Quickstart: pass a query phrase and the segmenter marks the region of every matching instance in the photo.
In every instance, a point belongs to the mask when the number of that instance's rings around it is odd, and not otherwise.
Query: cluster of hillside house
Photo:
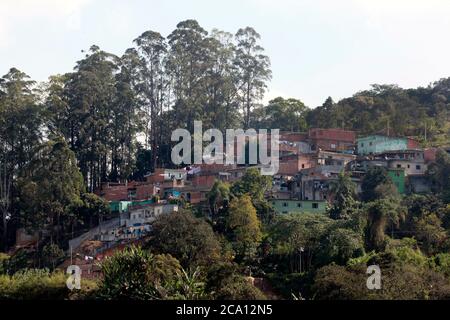
[[[416,140],[405,137],[393,137],[374,135],[358,138],[355,132],[341,129],[326,129],[314,128],[305,133],[288,132],[280,134],[280,149],[279,171],[273,178],[273,188],[265,195],[278,213],[300,212],[325,212],[328,203],[332,202],[332,195],[330,191],[330,184],[344,170],[349,172],[359,192],[362,178],[367,170],[373,166],[384,166],[400,193],[423,193],[431,190],[426,175],[428,163],[434,161],[436,149],[422,149]],[[145,181],[134,181],[122,183],[105,183],[97,192],[100,196],[109,201],[112,211],[133,216],[133,213],[144,208],[151,208],[162,201],[169,203],[180,199],[207,209],[207,195],[216,181],[219,180],[231,183],[241,178],[250,166],[214,164],[203,164],[179,169],[169,169],[161,168],[147,175]],[[164,206],[169,204],[158,204]]]
[[[272,204],[279,213],[310,211],[314,208],[323,213],[326,209],[326,205],[332,203],[333,195],[330,188],[333,182],[344,169],[349,174],[356,186],[356,190],[360,193],[362,179],[369,168],[375,166],[380,166],[385,168],[400,194],[411,193],[424,193],[429,192],[431,187],[426,174],[429,163],[435,160],[436,149],[432,148],[426,149],[420,148],[419,141],[406,137],[393,137],[381,135],[373,135],[357,138],[355,132],[337,129],[311,129],[306,137],[293,134],[285,136],[285,143],[291,146],[299,146],[298,151],[281,154],[280,169],[278,175],[274,177],[274,186],[270,196]],[[305,144],[311,148],[305,152]]]
[[[314,128],[305,133],[288,132],[280,134],[280,156],[278,173],[272,177],[272,188],[266,194],[267,199],[278,214],[295,213],[324,213],[333,200],[330,186],[342,170],[348,172],[360,193],[362,178],[370,167],[377,166],[385,167],[400,194],[411,193],[425,193],[430,191],[430,185],[426,174],[429,163],[435,160],[436,149],[421,149],[418,142],[407,137],[395,137],[376,135],[357,138],[355,132],[341,129],[326,129]],[[151,225],[157,216],[170,213],[178,210],[179,203],[189,203],[202,209],[208,214],[207,195],[217,180],[231,183],[241,178],[251,166],[215,164],[201,164],[178,169],[159,168],[146,176],[144,181],[129,181],[122,183],[105,183],[95,192],[109,202],[111,210],[116,218],[106,226],[95,231],[95,239],[108,243],[114,243],[142,238],[151,230]]]

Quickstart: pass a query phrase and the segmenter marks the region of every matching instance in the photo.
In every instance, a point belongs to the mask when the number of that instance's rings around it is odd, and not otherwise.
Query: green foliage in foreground
[[[6,273],[6,264],[9,259],[9,256],[6,254],[0,252],[0,275]]]
[[[261,299],[265,296],[256,288],[251,285],[245,278],[236,273],[237,269],[230,265],[220,265],[219,269],[214,269],[209,270],[197,268],[193,270],[184,270],[178,260],[169,255],[155,255],[139,247],[132,246],[107,259],[102,265],[104,279],[100,286],[99,297],[103,299],[122,300],[137,300],[170,299],[193,300],[217,298],[222,299]]]
[[[102,270],[104,278],[100,288],[100,296],[107,299],[124,299],[139,300],[189,298],[199,298],[204,295],[203,284],[197,280],[197,273],[190,274],[183,270],[178,260],[169,255],[154,255],[140,248],[133,246],[122,251],[107,259],[102,265]]]
[[[313,290],[315,299],[337,299],[342,300],[365,299],[442,299],[450,299],[450,282],[448,276],[450,257],[446,254],[441,254],[437,256],[428,258],[418,249],[414,239],[405,238],[400,241],[392,241],[384,251],[378,253],[372,252],[362,257],[350,260],[347,266],[332,264],[322,267],[317,271],[314,281]],[[368,265],[379,265],[381,269],[381,290],[369,290],[366,286],[367,275],[366,271]]]
[[[18,272],[11,276],[7,275],[0,275],[0,300],[55,300],[86,299],[92,298],[97,286],[95,281],[82,280],[81,285],[81,290],[70,291],[66,286],[67,275],[61,272],[56,272],[52,273],[45,269],[29,269]]]

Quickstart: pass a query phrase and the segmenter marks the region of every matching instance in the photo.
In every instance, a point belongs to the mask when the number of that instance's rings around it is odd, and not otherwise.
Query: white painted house
[[[158,203],[156,204],[146,204],[148,205],[130,207],[128,215],[123,220],[122,225],[127,227],[136,226],[147,224],[151,224],[159,215],[164,214],[168,214],[178,211],[178,204],[164,204]]]

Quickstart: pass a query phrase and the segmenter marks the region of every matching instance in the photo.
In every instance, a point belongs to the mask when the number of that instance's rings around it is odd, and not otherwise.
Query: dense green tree
[[[261,230],[261,225],[256,213],[256,210],[252,204],[250,196],[246,195],[240,197],[232,200],[229,206],[229,212],[226,223],[228,228],[231,232],[232,236],[232,242],[239,260],[251,260],[255,255],[256,249],[260,242],[262,237]]]
[[[146,149],[140,144],[138,144],[136,154],[136,162],[135,167],[133,173],[131,177],[133,180],[140,181],[145,180],[145,176],[149,173],[153,171],[152,169],[154,168],[152,164],[152,151],[148,149]]]
[[[0,253],[0,275],[6,273],[6,269],[5,266],[10,256],[4,253]]]
[[[448,94],[449,82],[448,77],[431,84],[427,88],[403,89],[395,85],[373,85],[371,90],[367,90],[356,93],[353,97],[343,99],[335,104],[331,99],[327,99],[323,106],[312,109],[308,115],[308,122],[310,126],[332,128],[337,127],[356,130],[363,135],[381,133],[392,135],[404,135],[415,136],[425,144],[446,145],[448,140],[448,118],[450,95]]]
[[[397,244],[388,246],[385,251],[376,254],[370,253],[363,257],[352,260],[347,267],[329,265],[318,271],[315,280],[315,298],[320,299],[385,299],[389,300],[396,299],[447,299],[450,292],[450,285],[442,269],[436,265],[430,264],[426,256],[418,249],[414,239],[405,238]],[[381,269],[381,290],[368,290],[366,286],[367,275],[366,271],[368,265],[379,265]],[[433,259],[439,264],[445,265],[444,257]]]
[[[154,31],[146,31],[133,41],[137,46],[137,51],[139,55],[139,63],[136,64],[137,74],[134,80],[137,94],[138,94],[140,107],[145,117],[145,143],[149,143],[152,157],[151,162],[152,168],[156,167],[157,163],[158,146],[162,141],[162,122],[161,116],[163,112],[164,104],[166,104],[168,99],[167,92],[168,81],[165,74],[164,61],[166,57],[167,49],[166,39],[160,34]]]
[[[195,217],[188,211],[182,211],[173,213],[169,215],[162,215],[153,223],[152,236],[148,244],[152,251],[159,253],[166,253],[170,254],[179,260],[185,268],[211,264],[220,259],[220,255],[221,251],[220,244],[210,225],[203,220]]]
[[[76,155],[86,185],[91,192],[100,186],[101,182],[107,180],[111,148],[109,141],[111,136],[110,123],[114,109],[115,97],[116,93],[116,81],[115,74],[118,68],[117,63],[120,58],[101,50],[96,46],[92,46],[84,59],[78,61],[74,72],[68,76],[68,80],[64,88],[64,96],[68,102],[69,110],[64,111],[67,115],[66,126],[62,131]]]
[[[69,148],[66,142],[61,138],[57,138],[41,145],[34,160],[32,161],[27,169],[27,175],[24,175],[19,182],[20,190],[20,197],[23,211],[22,222],[28,229],[35,230],[48,230],[53,241],[59,242],[70,212],[70,208],[81,203],[80,195],[84,190],[84,186],[82,177],[76,164],[76,159],[74,154]]]
[[[368,291],[366,284],[367,276],[363,267],[361,267],[354,271],[342,266],[334,264],[330,264],[319,269],[315,275],[313,289],[315,299],[322,300],[350,300],[367,299]]]
[[[42,256],[44,259],[44,266],[49,269],[53,270],[56,268],[57,264],[63,262],[61,261],[65,258],[65,254],[64,252],[58,245],[54,244],[49,244],[45,246],[44,246],[42,250]]]
[[[268,102],[269,104],[255,110],[253,114],[253,122],[251,127],[255,128],[270,129],[279,129],[283,131],[293,132],[306,131],[307,125],[305,117],[308,109],[301,101],[293,98],[285,99],[281,97],[278,97]]]
[[[241,119],[241,114],[239,113],[238,86],[237,80],[239,77],[239,70],[233,62],[236,52],[236,46],[233,40],[233,34],[215,29],[211,33],[211,40],[209,41],[210,53],[212,57],[212,62],[209,66],[208,72],[209,76],[207,95],[208,95],[208,103],[206,107],[208,114],[207,118],[209,123],[215,128],[217,128],[223,132],[227,129],[240,127]]]
[[[74,239],[75,235],[74,232],[77,230],[87,231],[96,225],[103,217],[107,217],[110,213],[110,207],[108,202],[95,194],[91,193],[81,193],[80,198],[81,202],[74,203],[68,208],[69,212],[70,226],[70,237]]]
[[[446,152],[442,150],[438,150],[436,156],[436,161],[429,166],[427,174],[430,178],[432,184],[432,188],[434,192],[441,194],[443,199],[446,203],[450,203],[450,156]]]
[[[353,230],[345,228],[333,228],[328,233],[324,234],[319,251],[319,253],[322,266],[333,262],[337,264],[345,265],[349,259],[358,257],[364,253],[364,240],[361,234]]]
[[[249,194],[253,200],[259,199],[263,199],[265,192],[268,191],[271,186],[271,177],[267,176],[261,175],[259,169],[255,168],[251,168],[246,171],[242,178],[234,183],[231,188],[231,192],[236,196],[239,196],[245,194]]]
[[[266,298],[264,294],[249,281],[249,279],[241,275],[242,271],[240,267],[234,263],[226,262],[228,263],[221,263],[213,265],[208,269],[206,287],[208,291],[213,293],[212,298],[219,300],[262,300]]]
[[[211,61],[208,51],[208,43],[210,39],[207,31],[202,28],[196,20],[186,20],[179,23],[176,28],[168,37],[169,49],[169,53],[167,61],[167,70],[171,81],[174,103],[173,108],[175,117],[174,122],[175,128],[179,127],[184,128],[193,129],[193,121],[201,119],[203,112],[203,107],[206,102],[206,98],[204,90],[207,79],[206,75],[206,71]]]
[[[102,298],[116,300],[142,300],[165,299],[187,299],[192,300],[204,297],[204,283],[198,279],[198,273],[191,274],[183,270],[178,260],[168,255],[154,255],[138,247],[133,246],[117,253],[102,263],[102,269],[104,278],[101,284],[99,293]]]
[[[320,106],[319,106],[314,109],[310,110],[306,116],[307,122],[311,127],[328,128],[332,128],[339,127],[336,117],[332,116],[334,109],[336,105],[332,98],[328,97],[324,103]]]
[[[246,27],[238,30],[235,36],[237,42],[234,63],[238,71],[238,85],[239,103],[241,107],[244,118],[244,129],[250,128],[251,114],[253,110],[257,105],[258,101],[263,97],[266,87],[266,83],[271,79],[270,60],[267,56],[263,54],[264,49],[259,44],[260,35],[251,27]]]
[[[241,276],[237,275],[233,275],[223,281],[217,292],[215,296],[217,300],[265,300],[266,298],[264,294],[257,288],[251,284],[249,280]]]
[[[394,197],[398,196],[398,192],[390,177],[388,176],[387,171],[384,167],[374,166],[376,167],[370,167],[364,176],[362,180],[361,189],[362,189],[361,196],[362,200],[366,202],[384,198],[389,197]]]
[[[309,214],[305,213],[303,214],[294,214],[278,216],[270,227],[269,233],[272,240],[272,245],[271,254],[277,262],[279,271],[290,273],[296,273],[308,271],[314,267],[319,262],[318,258],[319,250],[322,244],[322,239],[328,232],[334,221],[325,215]]]
[[[208,199],[211,217],[213,221],[217,221],[219,218],[219,212],[225,213],[227,209],[230,198],[230,188],[228,184],[221,182],[223,181],[218,180],[214,184],[211,190],[208,194]]]
[[[8,246],[8,225],[18,220],[17,211],[17,205],[14,201],[16,192],[16,184],[17,180],[33,157],[36,150],[36,146],[39,145],[42,139],[43,114],[42,107],[38,102],[38,98],[35,88],[35,82],[30,80],[29,76],[15,68],[11,68],[9,72],[0,79],[0,213],[2,218],[1,229],[1,247],[5,250]]]
[[[366,245],[369,250],[381,250],[385,247],[386,243],[385,231],[388,226],[390,227],[391,235],[392,237],[393,235],[394,228],[399,226],[400,222],[404,219],[405,210],[395,199],[389,198],[384,198],[369,202],[368,202],[363,209],[367,215],[366,238]]]
[[[333,197],[333,203],[331,208],[329,211],[330,216],[334,219],[344,219],[348,218],[356,211],[359,204],[356,200],[356,186],[351,179],[349,175],[343,172],[338,175],[337,180],[331,182],[330,192]]]
[[[116,92],[114,100],[110,107],[111,113],[108,120],[109,126],[108,130],[110,135],[106,143],[110,153],[107,157],[108,164],[110,162],[106,170],[109,171],[108,180],[113,181],[123,181],[129,178],[134,169],[136,160],[135,155],[137,151],[137,134],[142,131],[143,123],[141,119],[139,97],[136,89],[138,76],[136,69],[140,61],[136,51],[128,49],[117,63],[119,71],[115,76],[115,90]]]
[[[442,226],[442,221],[437,215],[433,213],[429,213],[424,217],[418,219],[414,226],[414,233],[416,238],[420,243],[425,252],[429,254],[433,254],[438,252],[443,249],[443,245],[448,238],[448,234]]]

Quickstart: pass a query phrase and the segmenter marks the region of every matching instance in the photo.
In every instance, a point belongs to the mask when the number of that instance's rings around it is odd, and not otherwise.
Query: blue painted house
[[[365,137],[357,139],[357,151],[358,155],[364,155],[377,154],[382,153],[388,151],[395,151],[411,149],[418,148],[419,146],[418,142],[409,138],[403,137],[391,137],[380,135],[372,135]]]

